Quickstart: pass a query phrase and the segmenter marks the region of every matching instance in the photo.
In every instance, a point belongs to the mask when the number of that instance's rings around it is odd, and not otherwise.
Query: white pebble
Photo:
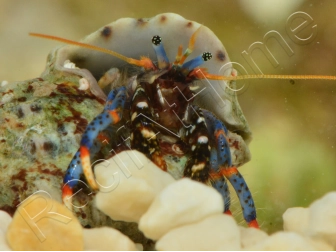
[[[187,251],[193,251],[208,250],[212,251],[227,250],[241,250],[240,241],[240,234],[239,229],[233,218],[231,216],[223,214],[215,214],[217,215],[212,215],[196,223],[186,225],[173,229],[170,231],[157,241],[155,249],[161,251],[166,250],[170,251],[174,250]]]
[[[1,233],[3,232],[1,230],[0,235],[0,251],[12,251],[6,242],[5,235]]]
[[[336,249],[333,249],[332,245],[322,240],[318,239],[310,238],[309,242],[314,248],[314,250],[321,251],[333,251]]]
[[[309,208],[310,213],[309,216],[309,235],[315,238],[323,239],[328,242],[336,249],[336,192],[330,192],[320,199],[311,204]]]
[[[10,248],[6,240],[6,232],[9,225],[12,220],[11,216],[6,212],[4,211],[0,211],[0,251],[3,251],[10,250]]]
[[[162,193],[158,195],[146,213],[141,217],[139,224],[139,229],[144,233],[146,237],[156,240],[158,239],[170,230],[179,226],[200,221],[210,215],[223,213],[224,209],[223,199],[219,193],[214,189],[201,183],[193,181],[187,178],[184,178],[170,185],[162,191]]]
[[[142,244],[140,243],[135,243],[135,245],[138,251],[143,251],[144,249]]]
[[[245,250],[260,251],[265,251],[265,250],[269,251],[273,250],[280,251],[292,251],[303,250],[307,251],[310,250],[314,250],[314,247],[310,244],[309,239],[302,236],[296,233],[292,232],[278,232],[274,234],[251,246],[248,246],[244,248]]]
[[[251,228],[239,227],[241,236],[241,244],[243,249],[247,248],[248,247],[253,246],[257,244],[268,237],[267,233],[259,229],[253,228]]]
[[[95,174],[99,185],[100,183],[100,191],[96,196],[96,204],[98,208],[113,219],[134,222],[138,222],[141,216],[145,213],[156,196],[168,185],[175,181],[173,177],[159,168],[141,153],[137,151],[125,151],[102,163],[95,166]]]
[[[102,228],[85,229],[83,230],[84,250],[89,251],[137,251],[137,248],[133,241],[119,231],[115,229],[108,227],[100,227]]]
[[[12,250],[83,250],[83,234],[82,227],[77,219],[63,204],[51,199],[51,196],[47,192],[39,191],[34,194],[23,201],[18,208],[15,213],[12,221],[8,227],[6,235],[6,239],[9,245]]]
[[[5,231],[6,231],[9,225],[12,220],[12,218],[7,212],[3,211],[0,210],[0,230]]]
[[[296,232],[303,235],[306,235],[308,229],[309,215],[309,209],[301,207],[294,207],[296,208],[291,208],[287,209],[285,213],[283,215],[284,227],[284,231],[291,231]]]

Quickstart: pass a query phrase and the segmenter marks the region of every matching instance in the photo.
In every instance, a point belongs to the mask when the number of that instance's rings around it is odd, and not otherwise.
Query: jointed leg
[[[188,107],[188,112],[189,118],[184,122],[191,125],[185,129],[185,132],[182,137],[183,140],[186,144],[191,146],[191,150],[189,159],[186,164],[184,171],[184,176],[202,182],[206,182],[209,176],[210,166],[209,162],[211,153],[210,152],[210,145],[208,135],[207,127],[204,120],[203,113],[201,109],[195,106]]]
[[[166,172],[167,168],[166,163],[161,154],[160,147],[156,135],[158,134],[154,132],[154,124],[151,118],[153,118],[152,111],[149,101],[144,88],[140,83],[136,88],[133,96],[133,100],[131,110],[131,147],[134,148],[143,153],[150,159],[159,167]]]
[[[256,212],[253,199],[250,191],[244,179],[237,169],[236,167],[232,166],[230,150],[229,145],[226,139],[227,131],[223,123],[210,113],[210,112],[203,110],[209,128],[214,135],[216,143],[217,154],[218,169],[210,176],[216,180],[218,179],[222,179],[223,175],[228,179],[234,188],[238,196],[243,212],[244,217],[246,221],[250,227],[259,227],[256,218]]]
[[[71,209],[71,197],[73,193],[73,189],[79,182],[80,178],[84,176],[89,185],[92,189],[97,190],[98,186],[95,181],[91,165],[90,156],[98,151],[98,148],[94,145],[99,133],[110,125],[119,122],[122,116],[122,113],[126,98],[126,87],[121,87],[111,91],[107,98],[106,104],[103,112],[99,115],[89,124],[84,133],[80,144],[80,148],[73,158],[69,166],[63,181],[62,198],[66,205]]]
[[[211,145],[212,147],[211,152],[210,163],[211,167],[209,179],[211,186],[215,188],[222,196],[224,203],[224,213],[232,215],[231,214],[230,207],[231,203],[230,192],[228,186],[227,180],[226,180],[224,175],[218,176],[219,165],[218,164],[218,157],[217,148],[213,146],[216,146],[212,144]]]
[[[230,209],[231,203],[230,193],[227,181],[224,175],[219,175],[218,173],[220,169],[220,164],[225,163],[225,159],[228,155],[231,159],[229,150],[227,146],[223,146],[219,147],[218,142],[216,138],[214,133],[216,129],[216,124],[218,124],[217,120],[209,111],[203,110],[204,115],[207,126],[209,136],[211,143],[211,152],[210,163],[211,167],[209,180],[211,185],[221,194],[224,201],[224,213],[232,215]],[[225,153],[219,153],[223,151]]]

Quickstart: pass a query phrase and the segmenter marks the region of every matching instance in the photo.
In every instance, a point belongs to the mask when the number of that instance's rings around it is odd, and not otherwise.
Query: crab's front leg
[[[207,127],[204,120],[203,113],[201,109],[195,106],[188,106],[187,111],[188,118],[184,118],[184,122],[189,124],[188,128],[183,129],[182,136],[182,140],[188,145],[192,147],[189,153],[189,158],[185,166],[184,173],[184,177],[189,177],[194,180],[199,181],[204,183],[208,181],[210,169],[210,163],[211,149],[209,140],[208,135]]]
[[[155,127],[153,117],[153,111],[150,106],[150,102],[148,96],[145,91],[145,84],[138,84],[136,88],[132,99],[131,114],[131,145],[132,149],[136,149],[144,154],[156,164],[160,168],[165,171],[167,170],[167,166],[165,161],[162,156],[156,135],[158,134],[154,132]]]
[[[230,193],[227,181],[225,177],[226,176],[215,176],[213,175],[218,173],[219,167],[219,157],[215,139],[212,133],[213,132],[208,129],[209,131],[209,135],[211,140],[211,149],[210,164],[211,168],[210,172],[209,181],[212,187],[216,189],[222,196],[224,203],[224,213],[231,215],[232,215],[231,210],[230,212],[231,200]]]
[[[243,212],[244,218],[247,223],[250,227],[254,227],[258,228],[259,226],[256,219],[256,212],[253,199],[250,191],[242,175],[241,175],[236,167],[232,165],[231,156],[230,150],[228,142],[226,138],[228,132],[226,128],[223,123],[219,120],[211,113],[205,110],[203,110],[210,132],[213,132],[213,136],[215,140],[216,145],[214,147],[217,151],[217,167],[213,173],[210,176],[214,182],[212,182],[216,185],[217,181],[223,181],[223,176],[227,178],[230,182],[235,190],[238,196]]]
[[[74,187],[78,185],[82,177],[87,181],[89,185],[93,190],[97,190],[98,186],[94,178],[94,177],[91,165],[90,154],[93,154],[98,151],[94,144],[98,134],[112,124],[116,124],[121,120],[124,107],[127,96],[127,90],[125,86],[112,90],[109,94],[103,112],[100,114],[89,124],[84,133],[80,144],[80,148],[74,156],[69,166],[63,181],[62,197],[63,201],[68,208],[72,210],[72,202],[71,198],[73,194]]]
[[[215,179],[210,176],[219,170],[219,164],[222,160],[218,157],[218,153],[216,144],[216,140],[213,134],[214,126],[213,128],[213,123],[206,120],[205,114],[210,112],[203,110],[196,106],[189,106],[186,121],[190,123],[190,126],[183,130],[183,140],[189,145],[191,145],[191,150],[189,154],[190,157],[186,165],[184,172],[184,176],[189,177],[195,180],[211,185],[222,195],[224,202],[224,212],[230,214],[230,191],[229,193],[227,182],[224,176],[219,177]]]

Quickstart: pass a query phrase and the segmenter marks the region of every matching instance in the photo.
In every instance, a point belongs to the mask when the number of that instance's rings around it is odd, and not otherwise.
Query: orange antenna
[[[199,69],[194,69],[192,73],[190,74],[195,76],[199,79],[223,80],[229,80],[227,81],[234,80],[256,79],[273,79],[294,80],[336,80],[336,76],[320,75],[266,75],[252,75],[230,76],[225,76],[210,74],[203,68],[197,68]]]
[[[155,67],[153,63],[149,58],[145,57],[141,57],[140,61],[132,58],[129,58],[125,56],[111,50],[104,48],[88,44],[71,40],[66,39],[54,36],[36,33],[29,33],[30,36],[38,37],[47,39],[54,40],[68,44],[74,45],[93,50],[98,51],[111,55],[124,61],[130,64],[138,66],[143,67],[146,69],[155,69]]]

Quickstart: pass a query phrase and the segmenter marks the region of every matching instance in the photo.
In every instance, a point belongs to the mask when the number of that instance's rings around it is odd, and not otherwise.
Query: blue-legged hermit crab
[[[230,196],[227,181],[231,183],[238,196],[245,220],[250,227],[259,227],[256,217],[256,210],[251,193],[243,177],[236,168],[249,160],[249,151],[247,145],[251,134],[236,98],[234,80],[239,79],[232,67],[225,49],[217,37],[206,27],[175,14],[165,13],[150,19],[138,19],[124,18],[102,28],[89,36],[81,43],[52,36],[33,33],[31,35],[61,41],[72,45],[64,47],[56,65],[63,70],[81,75],[88,81],[92,93],[106,100],[104,110],[88,126],[83,134],[79,149],[73,158],[64,177],[63,200],[70,209],[74,190],[83,185],[79,181],[87,182],[94,191],[99,189],[94,177],[92,164],[98,160],[108,158],[125,150],[133,149],[142,152],[160,168],[171,173],[175,178],[186,177],[212,186],[222,195],[224,202],[224,212],[230,214]],[[294,76],[266,76],[239,76],[243,78],[256,78],[263,77],[295,79],[300,77]],[[79,68],[68,69],[62,68],[66,59],[76,63]],[[98,85],[95,79],[100,79]]]

